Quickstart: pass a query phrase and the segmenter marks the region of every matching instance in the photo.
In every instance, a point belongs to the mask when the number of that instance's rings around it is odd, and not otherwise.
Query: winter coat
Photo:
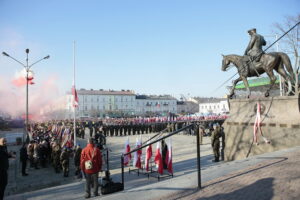
[[[81,155],[80,162],[80,166],[83,171],[84,172],[88,174],[92,174],[97,173],[102,170],[102,156],[100,150],[93,144],[87,144],[87,146],[82,150]],[[92,164],[93,168],[91,169],[85,169],[85,162],[89,160],[92,160]],[[92,158],[93,150],[94,151],[94,155]]]

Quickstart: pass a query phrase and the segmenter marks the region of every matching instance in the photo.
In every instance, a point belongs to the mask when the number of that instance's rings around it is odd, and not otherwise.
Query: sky
[[[215,90],[237,71],[233,68],[226,72],[221,71],[222,54],[243,54],[249,40],[248,30],[255,27],[258,33],[264,35],[271,35],[274,28],[274,23],[282,23],[286,16],[296,16],[300,10],[300,0],[253,0],[249,1],[231,0],[212,0],[208,1],[194,0],[98,0],[87,0],[83,1],[69,0],[53,0],[49,1],[37,0],[0,0],[0,52],[4,51],[19,60],[25,63],[26,56],[25,49],[30,48],[29,64],[49,54],[51,59],[44,60],[32,67],[35,75],[34,85],[30,86],[30,91],[41,93],[41,85],[50,80],[52,84],[50,91],[57,91],[61,95],[71,90],[73,75],[73,42],[76,41],[75,59],[76,75],[76,88],[115,90],[127,89],[132,90],[139,94],[169,94],[179,98],[181,94],[185,96],[222,97],[228,92],[225,86],[232,85],[230,81],[217,90]],[[0,90],[5,88],[7,93],[15,91],[14,87],[11,82],[17,72],[21,70],[22,66],[7,57],[0,55]],[[276,38],[267,39],[272,42]]]

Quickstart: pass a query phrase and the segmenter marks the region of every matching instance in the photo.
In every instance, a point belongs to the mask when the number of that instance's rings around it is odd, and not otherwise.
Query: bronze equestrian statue
[[[269,97],[269,93],[273,86],[276,80],[276,76],[274,75],[273,70],[279,73],[288,83],[288,94],[292,93],[292,82],[295,82],[294,74],[290,60],[287,54],[282,52],[278,52],[264,53],[261,46],[267,45],[262,35],[256,34],[256,29],[252,29],[248,31],[248,32],[251,37],[250,41],[245,51],[244,56],[234,55],[234,54],[223,56],[222,66],[222,70],[225,71],[231,63],[237,67],[239,78],[233,81],[233,86],[230,92],[229,97],[231,99],[234,94],[235,86],[239,81],[243,81],[248,93],[247,92],[248,99],[251,93],[248,85],[247,77],[251,77],[258,76],[266,72],[270,79],[270,86],[266,92],[264,96]],[[287,74],[286,69],[288,72]]]

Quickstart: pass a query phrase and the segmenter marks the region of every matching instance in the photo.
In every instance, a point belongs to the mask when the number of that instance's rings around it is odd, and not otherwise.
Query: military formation
[[[36,169],[52,166],[55,173],[62,173],[64,177],[69,177],[70,159],[74,159],[75,173],[78,177],[82,176],[80,166],[80,157],[82,149],[78,144],[74,144],[74,125],[72,120],[63,120],[61,121],[54,121],[38,123],[32,123],[27,127],[29,135],[27,139],[28,143],[23,145],[20,151],[20,159],[22,166],[22,175],[27,177],[26,168],[27,161],[30,167]],[[201,141],[203,136],[212,135],[212,138],[221,138],[222,136],[212,124],[222,124],[224,120],[223,118],[215,118],[209,121],[205,120],[186,119],[181,121],[156,119],[152,120],[131,118],[127,119],[113,119],[91,120],[76,120],[76,137],[85,139],[85,133],[87,132],[89,138],[93,138],[97,147],[101,150],[106,143],[106,137],[112,137],[125,136],[164,132],[172,132],[194,123],[198,124],[197,129],[186,129],[182,134],[191,135],[196,135],[197,131],[200,131],[200,135]],[[212,140],[213,149],[219,149],[218,139]],[[219,159],[219,155],[215,152],[216,160],[217,162]]]
[[[193,123],[200,123],[204,129],[212,130],[212,124],[217,123],[222,124],[225,119],[224,116],[220,116],[220,118],[216,117],[212,119],[206,120],[208,119],[188,119],[177,121],[167,120],[145,121],[141,120],[123,119],[98,120],[92,121],[93,120],[83,121],[76,121],[76,133],[77,137],[84,139],[85,135],[85,130],[88,129],[90,138],[91,137],[99,135],[103,135],[104,137],[125,136],[144,134],[155,133],[163,131],[172,132],[182,128]],[[191,135],[195,134],[193,130],[190,130],[186,133]]]

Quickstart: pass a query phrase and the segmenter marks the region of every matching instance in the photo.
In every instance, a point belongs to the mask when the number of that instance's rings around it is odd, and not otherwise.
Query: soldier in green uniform
[[[69,154],[66,147],[64,147],[62,152],[60,156],[60,163],[62,167],[63,171],[63,175],[64,177],[68,177],[69,171]]]
[[[61,149],[59,145],[58,143],[57,145],[56,141],[53,145],[52,149],[52,153],[51,158],[52,156],[52,162],[55,172],[58,173],[60,172],[60,159]]]
[[[82,150],[80,146],[81,145],[77,145],[76,147],[74,159],[75,171],[75,175],[79,176],[81,175],[80,162],[80,158]]]
[[[219,158],[220,154],[219,149],[220,151],[220,143],[219,139],[221,135],[221,133],[220,126],[218,124],[214,124],[213,127],[214,130],[212,131],[211,140],[211,144],[212,146],[215,159],[214,158],[213,162],[219,162]]]
[[[223,127],[221,127],[221,145],[222,143],[221,152],[221,160],[224,160],[224,156],[225,142],[225,135]]]

